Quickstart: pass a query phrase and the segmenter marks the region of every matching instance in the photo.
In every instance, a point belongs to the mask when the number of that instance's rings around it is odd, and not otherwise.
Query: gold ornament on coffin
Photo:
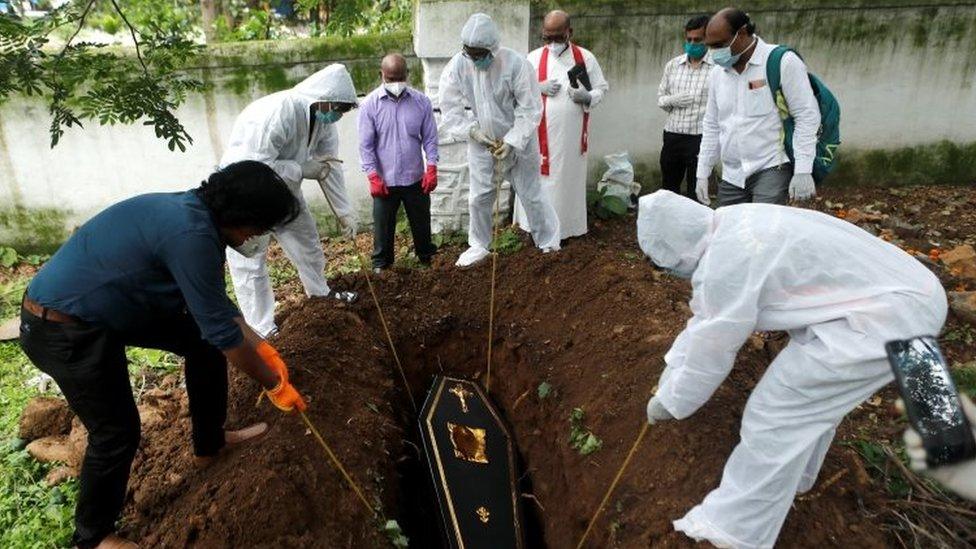
[[[486,453],[486,445],[485,440],[486,432],[484,429],[469,427],[448,422],[447,426],[450,433],[450,437],[453,447],[455,457],[464,460],[471,462],[485,464],[489,463]]]
[[[471,392],[467,391],[464,387],[459,384],[453,387],[449,392],[457,396],[460,402],[463,413],[468,413],[469,411],[466,400],[466,397],[473,396]]]
[[[489,523],[490,517],[490,512],[484,506],[480,506],[476,511],[480,521],[485,524]]]

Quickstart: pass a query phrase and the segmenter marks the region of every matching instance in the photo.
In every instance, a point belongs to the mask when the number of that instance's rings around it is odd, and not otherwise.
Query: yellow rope
[[[299,413],[307,426],[317,439],[333,463],[362,502],[371,513],[375,515],[377,511],[368,501],[359,487],[347,472],[341,463],[325,441],[319,432],[310,421],[304,411],[299,410]]]
[[[368,263],[363,255],[359,251],[353,238],[351,242],[357,258],[363,267],[365,276],[371,296],[376,307],[392,354],[393,354],[397,368],[411,403],[413,410],[417,410],[416,402],[406,376],[386,322],[384,314],[370,276]],[[326,201],[337,221],[340,219],[327,194],[325,195]]]
[[[495,184],[495,203],[492,221],[492,264],[489,309],[489,323],[487,357],[487,369],[485,386],[486,392],[490,392],[493,340],[493,324],[496,280],[497,260],[498,253],[497,246],[497,234],[498,226],[497,219],[499,214],[500,202],[500,192],[504,174],[502,170],[503,160],[495,159],[493,177]]]
[[[612,482],[595,513],[590,520],[587,528],[576,547],[578,549],[582,548],[596,521],[609,499],[630,462],[638,447],[642,441],[651,423],[644,423],[643,427],[620,468],[617,472]]]

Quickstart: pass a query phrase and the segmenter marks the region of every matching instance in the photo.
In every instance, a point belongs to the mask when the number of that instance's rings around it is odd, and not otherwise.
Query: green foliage
[[[963,323],[955,328],[948,330],[943,334],[942,339],[947,342],[957,342],[962,343],[968,346],[973,346],[976,342],[976,329],[967,323]]]
[[[16,438],[17,422],[21,411],[29,398],[35,395],[36,391],[25,386],[24,381],[37,374],[37,370],[31,365],[16,342],[0,343],[0,547],[69,547],[73,526],[72,522],[74,503],[77,497],[77,481],[70,481],[55,488],[48,488],[43,480],[52,465],[39,463],[32,459],[23,448],[23,442]]]
[[[350,36],[357,33],[372,32],[385,33],[409,29],[412,17],[413,0],[297,0],[296,10],[307,16],[312,21],[312,35]]]
[[[972,398],[976,398],[976,360],[971,362],[954,365],[951,369],[951,375],[956,385],[960,392],[966,394]]]
[[[0,267],[10,268],[16,264],[18,260],[18,255],[15,249],[8,247],[4,247],[0,246]]]
[[[826,185],[893,186],[933,184],[976,185],[976,142],[966,143],[943,142],[895,149],[862,151],[841,149],[836,171],[826,181]]]
[[[578,407],[573,409],[570,415],[570,423],[571,427],[569,443],[571,447],[577,450],[582,455],[586,456],[598,450],[602,447],[602,440],[597,437],[583,425],[584,411]]]
[[[551,395],[553,390],[552,386],[550,383],[543,381],[538,387],[537,391],[539,399],[544,399]]]
[[[523,242],[513,227],[509,227],[502,231],[498,234],[491,246],[491,250],[503,255],[513,254],[523,248]]]
[[[869,466],[874,476],[881,478],[888,493],[892,496],[898,498],[903,498],[909,495],[912,490],[911,486],[898,469],[891,464],[885,446],[879,443],[862,439],[859,439],[847,444],[854,448],[861,456]],[[907,466],[907,457],[902,449],[897,455],[897,459],[899,459]]]
[[[467,240],[467,234],[462,231],[449,231],[432,235],[432,242],[439,247],[460,246],[466,244]]]
[[[133,26],[123,10],[112,0],[113,9],[137,43],[133,55],[123,50],[106,48],[101,45],[74,41],[75,36],[85,24],[95,5],[95,0],[71,2],[37,19],[17,19],[5,16],[0,17],[0,104],[13,94],[41,97],[47,104],[51,117],[49,130],[52,148],[58,143],[67,127],[82,126],[82,120],[94,120],[103,125],[119,123],[128,124],[140,121],[145,125],[152,126],[157,137],[166,140],[170,150],[185,150],[192,138],[173,113],[184,102],[188,93],[201,90],[204,83],[178,70],[196,55],[201,47],[191,40],[180,25],[167,24],[159,18],[166,10],[148,10],[143,28]],[[64,25],[76,29],[62,49],[55,53],[49,48],[50,34]]]
[[[396,520],[387,520],[383,525],[382,529],[394,547],[406,549],[409,545],[409,539],[403,532],[400,526]]]
[[[624,216],[627,213],[628,207],[625,201],[616,196],[607,194],[607,186],[599,190],[592,189],[587,191],[587,199],[588,209],[601,219],[607,220],[612,218]]]

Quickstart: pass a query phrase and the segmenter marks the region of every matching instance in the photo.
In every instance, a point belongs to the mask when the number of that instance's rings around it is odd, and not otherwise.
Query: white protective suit
[[[477,69],[472,60],[459,53],[450,60],[442,73],[439,84],[439,104],[442,114],[440,135],[459,141],[468,140],[469,180],[469,209],[470,219],[468,241],[472,248],[489,249],[492,237],[492,213],[495,197],[495,189],[492,183],[494,159],[486,147],[469,139],[470,128],[477,126],[492,139],[501,139],[512,147],[514,159],[508,162],[508,177],[526,210],[535,244],[542,249],[558,250],[560,243],[558,219],[555,211],[543,194],[539,181],[540,157],[537,132],[541,116],[541,96],[531,64],[516,51],[500,46],[497,27],[488,15],[478,13],[471,16],[463,28],[461,36],[464,45],[492,50],[494,58],[487,70]],[[475,116],[474,121],[465,116],[465,105],[470,106]]]
[[[242,160],[256,160],[266,163],[280,175],[301,203],[301,214],[293,221],[273,232],[286,255],[296,268],[308,296],[326,296],[331,292],[324,275],[326,263],[315,221],[301,192],[302,163],[314,157],[338,156],[338,133],[334,125],[317,122],[312,126],[311,105],[317,102],[331,101],[357,104],[355,90],[350,75],[342,64],[333,64],[315,73],[291,89],[277,92],[254,101],[244,109],[235,122],[228,147],[220,162],[221,167]],[[228,248],[227,257],[237,299],[246,322],[262,335],[267,335],[274,331],[274,300],[265,251],[250,259]],[[340,219],[354,219],[354,212],[346,193],[343,171],[333,164],[333,168],[319,184]]]
[[[714,210],[668,191],[659,191],[640,199],[638,226],[639,245],[655,264],[691,276],[693,315],[665,357],[666,364],[656,396],[674,418],[685,419],[705,403],[731,371],[737,352],[753,331],[786,330],[791,341],[768,368],[746,403],[740,430],[741,439],[726,464],[720,486],[673,525],[695,540],[707,540],[719,547],[772,548],[796,494],[812,488],[836,428],[846,414],[893,379],[883,346],[887,341],[940,332],[947,313],[946,295],[937,278],[910,255],[849,223],[815,211],[767,204],[741,204]]]
[[[581,141],[584,125],[584,113],[590,113],[603,99],[609,88],[598,61],[589,50],[579,48],[585,64],[592,88],[590,105],[577,104],[569,96],[570,83],[567,72],[576,65],[571,47],[567,47],[561,54],[557,55],[550,51],[547,58],[547,76],[542,80],[553,80],[562,85],[554,96],[546,98],[545,117],[550,167],[548,175],[540,174],[540,185],[558,215],[562,239],[580,236],[587,232],[586,182],[588,154],[581,151]],[[531,227],[520,200],[516,200],[515,206],[514,221],[531,232]],[[547,45],[528,53],[528,60],[533,65],[537,80],[542,55]],[[592,117],[588,123],[592,128]]]

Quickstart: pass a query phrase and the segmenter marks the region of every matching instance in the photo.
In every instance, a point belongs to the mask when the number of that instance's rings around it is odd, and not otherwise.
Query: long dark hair
[[[211,174],[196,191],[198,195],[211,212],[217,224],[222,227],[253,227],[263,232],[292,221],[300,214],[300,203],[277,173],[263,162],[247,160],[231,164]]]

